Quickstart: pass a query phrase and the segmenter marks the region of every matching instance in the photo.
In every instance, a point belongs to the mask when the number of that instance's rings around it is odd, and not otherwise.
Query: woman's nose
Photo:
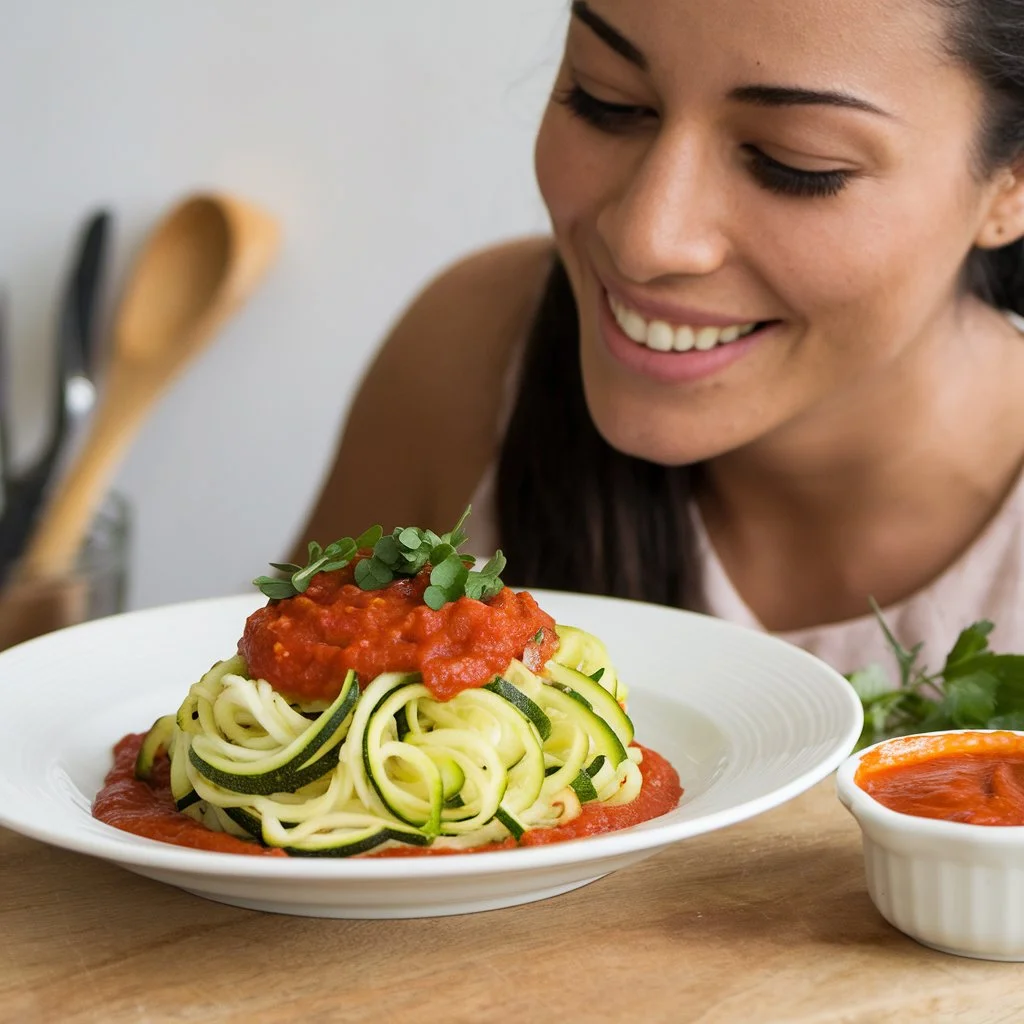
[[[729,243],[723,224],[727,207],[723,169],[705,153],[698,139],[662,136],[653,142],[618,193],[600,212],[596,227],[619,272],[632,281],[646,283],[665,277],[709,274],[721,267],[728,255]]]

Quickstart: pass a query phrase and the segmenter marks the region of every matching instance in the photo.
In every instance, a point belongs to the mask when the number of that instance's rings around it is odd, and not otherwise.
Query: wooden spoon
[[[279,234],[275,221],[263,211],[227,195],[197,193],[176,206],[154,230],[140,256],[115,317],[110,362],[98,406],[77,457],[46,508],[19,565],[18,578],[49,577],[66,573],[71,567],[118,464],[155,400],[184,366],[204,348],[221,325],[251,293],[266,272],[276,252]]]

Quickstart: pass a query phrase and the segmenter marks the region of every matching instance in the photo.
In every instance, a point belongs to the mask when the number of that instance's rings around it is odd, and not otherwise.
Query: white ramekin
[[[992,960],[1024,961],[1024,826],[983,826],[906,815],[883,806],[857,785],[854,777],[863,757],[874,750],[892,745],[893,754],[907,748],[896,744],[931,744],[941,736],[975,734],[980,738],[992,734],[985,730],[960,730],[953,733],[935,733],[886,741],[850,756],[838,769],[836,780],[838,797],[861,826],[867,885],[871,899],[883,917],[901,931],[925,945],[947,953]],[[1016,734],[1024,747],[1024,732]]]

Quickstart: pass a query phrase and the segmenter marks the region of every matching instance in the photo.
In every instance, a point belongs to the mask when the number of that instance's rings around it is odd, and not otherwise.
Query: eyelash
[[[844,189],[852,177],[852,172],[843,170],[808,171],[795,168],[775,160],[755,147],[749,145],[744,147],[749,157],[752,171],[762,185],[779,194],[810,198],[834,197]]]
[[[845,170],[809,171],[797,169],[773,159],[753,145],[745,145],[744,150],[748,155],[751,171],[762,186],[777,194],[806,198],[835,197],[844,189],[854,174]],[[610,133],[626,132],[658,116],[655,110],[642,106],[610,103],[599,99],[576,83],[557,94],[556,99],[570,110],[573,115],[599,130]]]

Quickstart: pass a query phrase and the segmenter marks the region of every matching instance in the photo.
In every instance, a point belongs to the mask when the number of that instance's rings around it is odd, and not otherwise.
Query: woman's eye
[[[799,197],[829,197],[837,195],[846,187],[853,175],[852,171],[841,169],[818,171],[801,170],[775,160],[755,147],[749,145],[744,147],[749,159],[750,168],[756,179],[766,188],[775,193]]]
[[[589,124],[603,131],[611,132],[627,130],[658,117],[657,112],[649,107],[638,105],[612,103],[599,99],[582,88],[577,82],[555,95],[556,100],[566,106],[573,114]]]
[[[853,176],[853,172],[844,169],[809,171],[791,167],[772,158],[756,147],[748,145],[744,147],[749,159],[750,168],[756,179],[766,188],[778,194],[800,197],[828,197],[840,194]],[[652,108],[640,105],[613,103],[599,99],[576,83],[556,94],[556,100],[566,106],[574,115],[600,130],[608,132],[626,131],[658,118],[658,112]]]

